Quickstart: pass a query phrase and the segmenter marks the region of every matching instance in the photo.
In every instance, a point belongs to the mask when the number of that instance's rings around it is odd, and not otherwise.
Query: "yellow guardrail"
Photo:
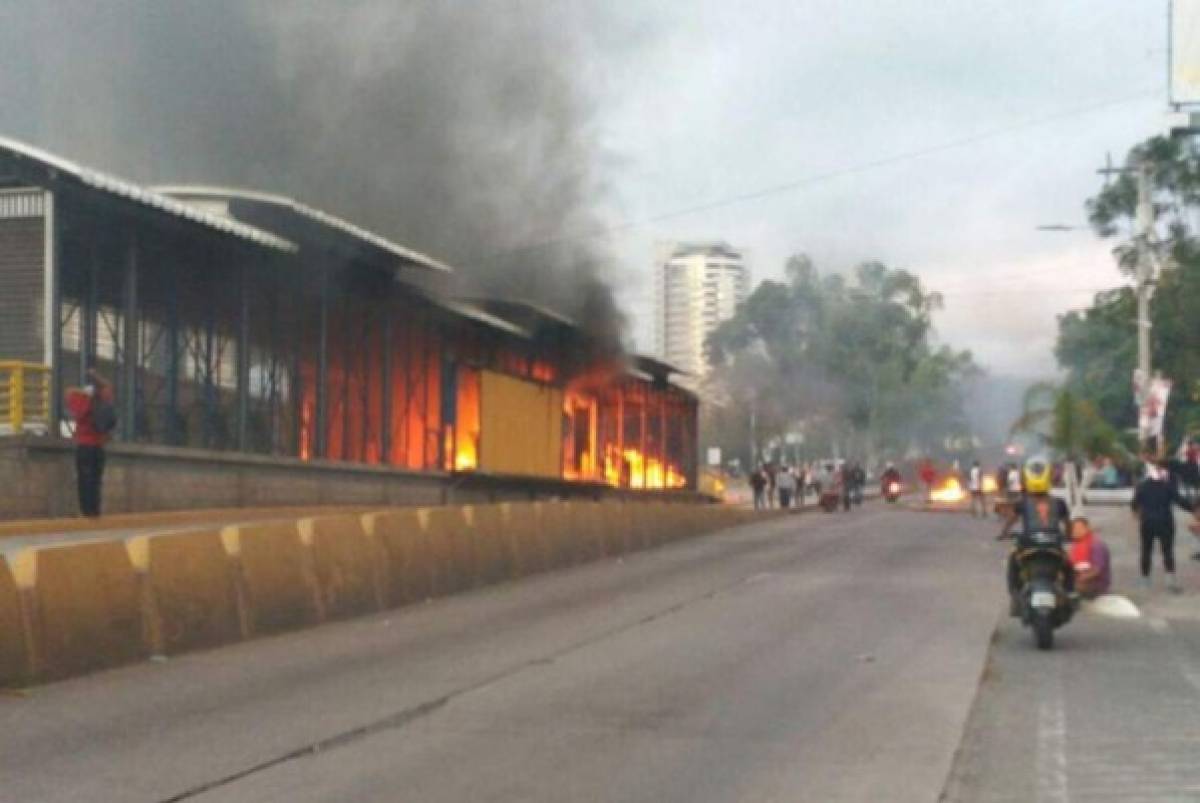
[[[47,366],[17,361],[0,361],[0,434],[15,434],[25,432],[45,432],[49,429],[51,372]]]

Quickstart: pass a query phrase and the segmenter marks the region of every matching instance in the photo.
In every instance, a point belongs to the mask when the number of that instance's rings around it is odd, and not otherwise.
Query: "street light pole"
[[[751,471],[756,470],[759,464],[757,438],[757,423],[756,418],[757,394],[751,396],[751,406],[749,420],[750,448],[750,459]]]
[[[1135,399],[1139,412],[1149,390],[1152,368],[1150,302],[1154,292],[1157,272],[1156,257],[1153,252],[1156,237],[1150,162],[1143,156],[1133,169],[1136,173],[1137,201],[1135,219],[1136,230],[1135,241],[1137,250],[1136,279],[1137,307],[1137,367],[1135,377]],[[1110,162],[1099,172],[1106,177],[1124,172],[1129,169],[1113,168]],[[1144,452],[1148,440],[1142,432],[1139,424],[1139,447]]]
[[[1154,235],[1154,216],[1149,165],[1144,159],[1137,166],[1137,183],[1138,197],[1136,213],[1138,232],[1137,271],[1137,347],[1139,386],[1140,392],[1137,401],[1140,406],[1149,390],[1152,364],[1150,335],[1151,325],[1149,307],[1155,284],[1155,269],[1154,258],[1151,252]],[[1139,432],[1139,441],[1142,448],[1146,447],[1146,438],[1144,433]]]

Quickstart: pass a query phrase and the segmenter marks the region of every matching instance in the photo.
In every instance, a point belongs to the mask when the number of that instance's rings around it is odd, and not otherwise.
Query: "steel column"
[[[238,321],[236,349],[236,451],[246,452],[248,445],[250,349],[250,269],[245,261],[239,259],[237,288],[238,296]]]
[[[88,370],[96,367],[97,355],[97,334],[98,278],[100,267],[100,245],[93,239],[89,251],[88,262],[80,307],[80,346],[79,351],[80,385],[86,384]]]
[[[176,263],[172,261],[170,271],[168,307],[167,336],[168,357],[166,369],[167,395],[167,428],[166,432],[168,443],[174,445],[180,442],[178,403],[180,357],[179,336],[180,332],[179,309],[179,269]]]
[[[314,457],[323,458],[327,456],[327,433],[326,429],[327,417],[328,341],[329,294],[329,281],[327,273],[322,270],[320,281],[319,321],[317,357],[317,372],[315,394],[315,430],[313,442]]]
[[[123,286],[122,299],[123,307],[121,388],[117,402],[124,440],[131,441],[136,440],[136,419],[137,373],[140,360],[139,347],[138,246],[137,237],[131,232],[126,243],[126,251],[123,269]]]
[[[44,358],[50,369],[50,411],[49,426],[51,434],[58,435],[65,417],[62,360],[62,328],[61,302],[63,238],[64,228],[61,223],[62,210],[58,208],[57,197],[48,191],[45,196],[45,212],[44,237],[45,259],[43,292],[45,341],[43,345]]]
[[[390,308],[390,303],[385,303],[382,326],[381,384],[381,400],[380,404],[381,428],[381,464],[391,464],[392,424],[392,327]]]

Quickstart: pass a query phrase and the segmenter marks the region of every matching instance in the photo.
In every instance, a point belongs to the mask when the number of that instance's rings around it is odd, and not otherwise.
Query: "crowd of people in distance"
[[[837,463],[816,461],[793,466],[785,464],[763,463],[749,475],[749,480],[755,509],[762,510],[773,508],[787,509],[804,507],[810,495],[815,501],[824,493],[834,492],[839,496],[845,509],[854,504],[861,504],[867,479],[866,472],[859,463]]]
[[[1090,489],[1133,488],[1131,509],[1138,522],[1140,541],[1139,569],[1143,584],[1149,587],[1154,553],[1159,551],[1169,590],[1177,592],[1182,588],[1176,579],[1174,507],[1195,513],[1190,528],[1200,542],[1200,443],[1193,443],[1173,461],[1145,455],[1139,467],[1121,467],[1109,459],[1099,458],[1088,473]],[[755,510],[801,508],[822,498],[822,493],[835,493],[845,510],[862,499],[868,476],[860,463],[817,461],[795,465],[763,463],[748,476]],[[994,515],[1004,520],[1013,518],[1026,500],[1022,464],[1014,459],[999,464],[991,474],[975,459],[964,472],[956,460],[946,473],[937,473],[931,460],[921,460],[914,471],[927,493],[938,483],[953,477],[968,494],[971,516],[985,518]],[[1109,549],[1081,508],[1066,512],[1065,530],[1076,593],[1087,599],[1109,592],[1112,575]],[[1061,488],[1072,463],[1054,462],[1053,487]],[[1082,480],[1082,467],[1076,466],[1075,478]],[[1200,561],[1200,549],[1191,556]],[[899,471],[890,469],[899,481]]]

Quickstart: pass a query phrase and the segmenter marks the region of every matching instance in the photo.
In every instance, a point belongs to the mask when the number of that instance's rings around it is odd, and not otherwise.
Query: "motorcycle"
[[[1069,569],[1067,554],[1062,535],[1055,532],[1036,532],[1029,534],[1016,533],[1016,560],[1019,576],[1018,609],[1021,622],[1032,629],[1036,646],[1043,651],[1053,648],[1054,631],[1068,623],[1074,614],[1076,602],[1066,591],[1065,574]]]
[[[902,486],[900,482],[895,479],[885,484],[882,494],[886,502],[893,504],[897,503],[902,492]]]
[[[835,513],[842,501],[842,493],[837,488],[822,488],[819,497],[819,505],[826,513]]]

